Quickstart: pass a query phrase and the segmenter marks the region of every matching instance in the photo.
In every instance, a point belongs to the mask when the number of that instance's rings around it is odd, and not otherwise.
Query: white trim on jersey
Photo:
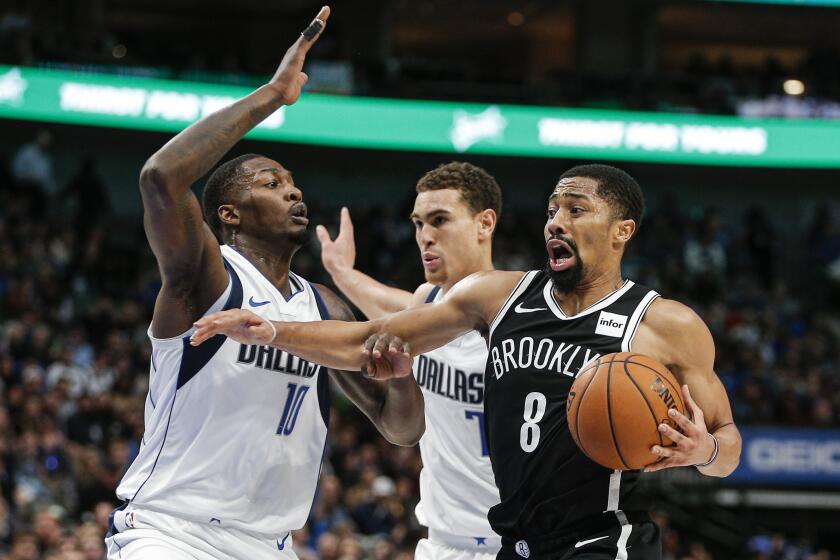
[[[530,271],[525,273],[500,309],[496,316],[490,324],[488,340],[492,339],[494,329],[505,316],[513,303],[528,287],[538,273],[540,271]]]
[[[608,294],[593,304],[581,311],[571,316],[567,316],[553,297],[553,283],[549,277],[543,291],[545,300],[551,310],[559,320],[570,320],[579,318],[590,314],[609,306],[616,301],[634,285],[634,282],[630,280],[625,280],[624,284],[616,290]]]
[[[653,301],[661,295],[651,289],[645,296],[638,305],[630,318],[626,327],[625,334],[621,346],[621,350],[625,352],[631,351],[632,347],[632,341],[644,315]]]
[[[632,530],[632,526],[629,522],[624,512],[619,509],[620,484],[622,471],[616,469],[610,476],[608,495],[607,512],[614,512],[621,526],[621,531],[616,543],[617,551],[616,560],[628,560],[627,545]]]

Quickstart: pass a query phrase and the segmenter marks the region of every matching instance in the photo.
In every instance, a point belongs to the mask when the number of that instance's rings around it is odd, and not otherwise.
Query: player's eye
[[[557,209],[555,208],[549,208],[547,211],[547,217],[548,219],[552,219],[555,215],[557,211]]]
[[[435,217],[433,221],[433,225],[438,226],[439,226],[443,225],[446,221],[446,219],[442,217]]]
[[[418,220],[415,220],[413,223],[416,229],[420,229],[422,226],[422,222]]]
[[[275,180],[274,180],[267,183],[266,186],[270,188],[275,188],[280,184]]]
[[[584,208],[577,206],[575,206],[571,208],[570,213],[573,214],[579,214],[584,212],[585,210]]]

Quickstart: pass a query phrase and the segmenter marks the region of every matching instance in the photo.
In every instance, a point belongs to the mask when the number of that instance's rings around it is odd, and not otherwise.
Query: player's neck
[[[552,290],[552,295],[564,313],[569,316],[579,313],[620,288],[624,282],[619,269],[608,273],[602,274],[590,279],[584,279],[572,292],[564,293],[560,292],[556,288]]]
[[[495,270],[492,259],[492,255],[488,253],[488,254],[482,256],[480,260],[476,262],[474,266],[468,268],[460,275],[455,275],[440,286],[442,294],[444,294],[456,284],[463,279],[470,275],[475,273]]]
[[[236,240],[236,245],[230,245],[241,254],[263,274],[281,293],[286,298],[290,297],[292,290],[289,280],[290,261],[299,248],[298,246],[281,243],[275,244],[269,248],[264,243],[240,236]]]

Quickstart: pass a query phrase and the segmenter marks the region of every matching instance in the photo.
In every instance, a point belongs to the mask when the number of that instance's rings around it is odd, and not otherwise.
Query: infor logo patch
[[[624,315],[616,314],[604,311],[601,311],[595,331],[596,334],[619,338],[623,336],[628,317]]]

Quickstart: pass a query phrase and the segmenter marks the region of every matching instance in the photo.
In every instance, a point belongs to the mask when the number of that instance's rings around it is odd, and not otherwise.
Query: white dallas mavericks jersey
[[[488,510],[499,503],[499,494],[495,484],[484,432],[484,375],[488,352],[486,342],[477,331],[471,331],[446,345],[417,357],[414,363],[414,374],[425,398],[425,432],[419,443],[423,465],[420,477],[420,492],[421,500],[416,509],[417,518],[422,525],[450,534],[468,537],[496,537],[486,517]],[[435,287],[426,302],[438,301],[441,296],[441,291]]]
[[[145,408],[145,432],[139,453],[117,488],[117,496],[138,506],[221,527],[233,527],[273,537],[305,525],[316,489],[327,433],[329,409],[328,373],[326,369],[269,346],[243,345],[219,334],[195,348],[189,345],[190,330],[181,337],[152,340],[150,386]],[[231,280],[225,293],[208,312],[241,307],[273,321],[311,321],[329,318],[321,297],[308,282],[290,272],[293,295],[287,300],[246,258],[229,247],[222,245],[222,253]]]

